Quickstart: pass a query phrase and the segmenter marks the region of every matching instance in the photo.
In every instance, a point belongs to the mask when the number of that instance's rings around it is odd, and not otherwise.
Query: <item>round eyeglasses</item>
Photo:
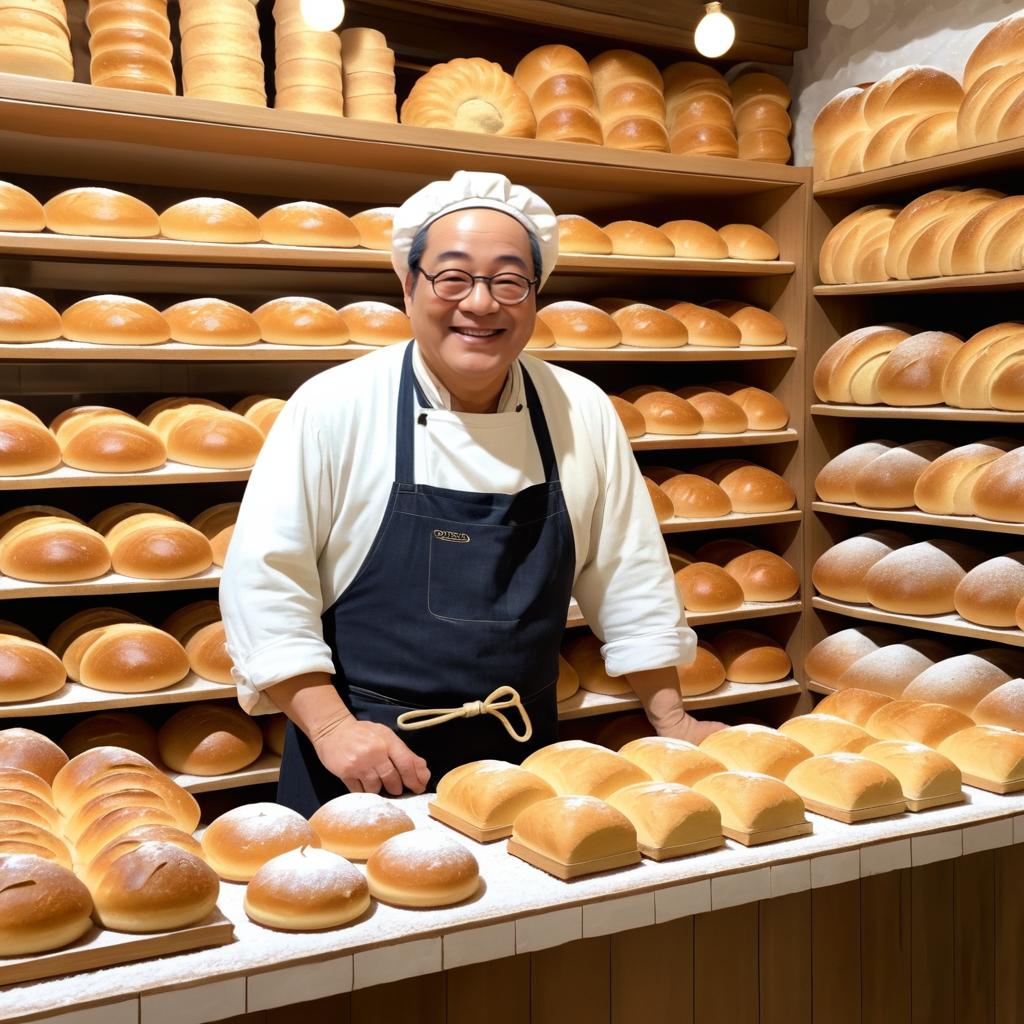
[[[481,280],[486,282],[489,291],[494,300],[502,305],[511,306],[519,304],[526,300],[534,286],[538,283],[539,279],[529,279],[521,275],[507,272],[490,276],[470,274],[466,271],[450,269],[431,275],[421,270],[420,273],[429,281],[436,296],[446,301],[460,301],[471,295],[476,281]]]

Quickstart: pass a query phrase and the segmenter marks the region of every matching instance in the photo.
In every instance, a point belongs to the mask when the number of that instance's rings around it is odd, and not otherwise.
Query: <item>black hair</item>
[[[412,291],[414,290],[417,277],[421,269],[422,257],[427,245],[427,235],[431,224],[429,223],[418,230],[412,241],[408,256],[408,266],[413,279]],[[542,272],[542,261],[539,240],[534,232],[527,230],[533,266],[534,277],[540,277]]]

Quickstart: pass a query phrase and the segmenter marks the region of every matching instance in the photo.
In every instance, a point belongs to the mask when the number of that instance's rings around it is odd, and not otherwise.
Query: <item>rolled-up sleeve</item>
[[[648,492],[627,437],[610,403],[601,396],[607,409],[601,408],[601,436],[605,446],[598,459],[602,487],[594,508],[589,555],[577,577],[574,594],[588,623],[603,642],[601,649],[608,675],[620,676],[626,673],[686,664],[693,660],[696,650],[696,636],[686,623],[664,541]]]
[[[219,598],[240,706],[252,715],[279,710],[262,691],[276,683],[307,672],[334,672],[330,649],[324,641],[321,624],[323,600],[318,563],[332,520],[332,489],[329,453],[310,414],[298,394],[285,406],[269,434],[246,487],[222,575]]]

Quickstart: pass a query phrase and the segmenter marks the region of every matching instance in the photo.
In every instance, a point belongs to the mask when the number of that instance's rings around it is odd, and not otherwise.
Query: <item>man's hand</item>
[[[382,724],[359,720],[350,714],[326,725],[310,738],[322,763],[353,792],[379,793],[382,788],[395,797],[400,795],[405,787],[415,793],[423,793],[431,774],[424,759],[413,753],[394,731]]]
[[[698,745],[708,736],[727,727],[724,723],[713,721],[702,721],[684,713],[683,717],[678,722],[671,725],[660,725],[657,731],[659,735],[686,741]]]
[[[641,700],[649,720],[659,736],[675,738],[698,744],[707,736],[726,727],[723,723],[699,721],[693,718],[685,711],[680,693],[677,673],[674,667],[628,673],[626,677],[634,691]]]

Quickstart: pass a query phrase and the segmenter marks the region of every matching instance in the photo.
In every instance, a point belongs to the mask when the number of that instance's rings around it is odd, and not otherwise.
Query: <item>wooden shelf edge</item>
[[[827,686],[814,680],[808,680],[807,685],[808,691],[824,695],[830,695],[836,691],[835,689]]]
[[[249,766],[235,773],[210,776],[199,776],[168,771],[170,778],[189,792],[194,794],[276,782],[279,776],[281,759],[277,755],[264,754]]]
[[[988,409],[961,409],[943,406],[899,407],[885,406],[815,403],[810,406],[811,415],[865,419],[898,419],[979,422],[1024,423],[1024,412],[1018,412]]]
[[[922,525],[1014,535],[1024,535],[1024,523],[1010,523],[987,520],[972,516],[937,515],[914,510],[880,510],[827,502],[814,501],[811,508],[816,512],[868,520]]]
[[[787,601],[775,602],[756,602],[746,603],[738,608],[717,612],[703,612],[686,611],[687,625],[694,627],[712,624],[741,621],[798,613],[802,611],[803,605],[799,598]],[[578,628],[587,626],[587,622],[578,608],[571,607],[565,628]]]
[[[1024,271],[1009,271],[967,275],[957,275],[909,280],[893,280],[852,284],[818,284],[813,287],[813,295],[825,298],[835,296],[903,294],[922,294],[940,292],[979,291],[1024,288]]]
[[[757,526],[800,521],[803,513],[797,509],[777,513],[733,513],[721,518],[687,520],[673,519],[661,524],[662,534],[670,533],[693,532],[743,526]]]
[[[971,638],[989,643],[1000,643],[1024,648],[1024,631],[1017,629],[999,629],[981,626],[971,623],[955,614],[947,614],[935,616],[921,616],[884,612],[869,606],[854,605],[816,596],[811,601],[813,608],[863,620]]]
[[[183,591],[218,587],[221,577],[221,567],[215,567],[199,575],[176,580],[142,580],[110,573],[96,580],[60,584],[36,583],[14,580],[7,577],[0,579],[0,600],[19,600],[29,598],[39,598]]]
[[[631,445],[634,451],[667,450],[674,449],[747,446],[770,444],[790,443],[799,440],[799,433],[794,427],[781,430],[767,431],[749,431],[732,434],[700,434],[683,436],[653,435],[649,434],[631,440]]]

